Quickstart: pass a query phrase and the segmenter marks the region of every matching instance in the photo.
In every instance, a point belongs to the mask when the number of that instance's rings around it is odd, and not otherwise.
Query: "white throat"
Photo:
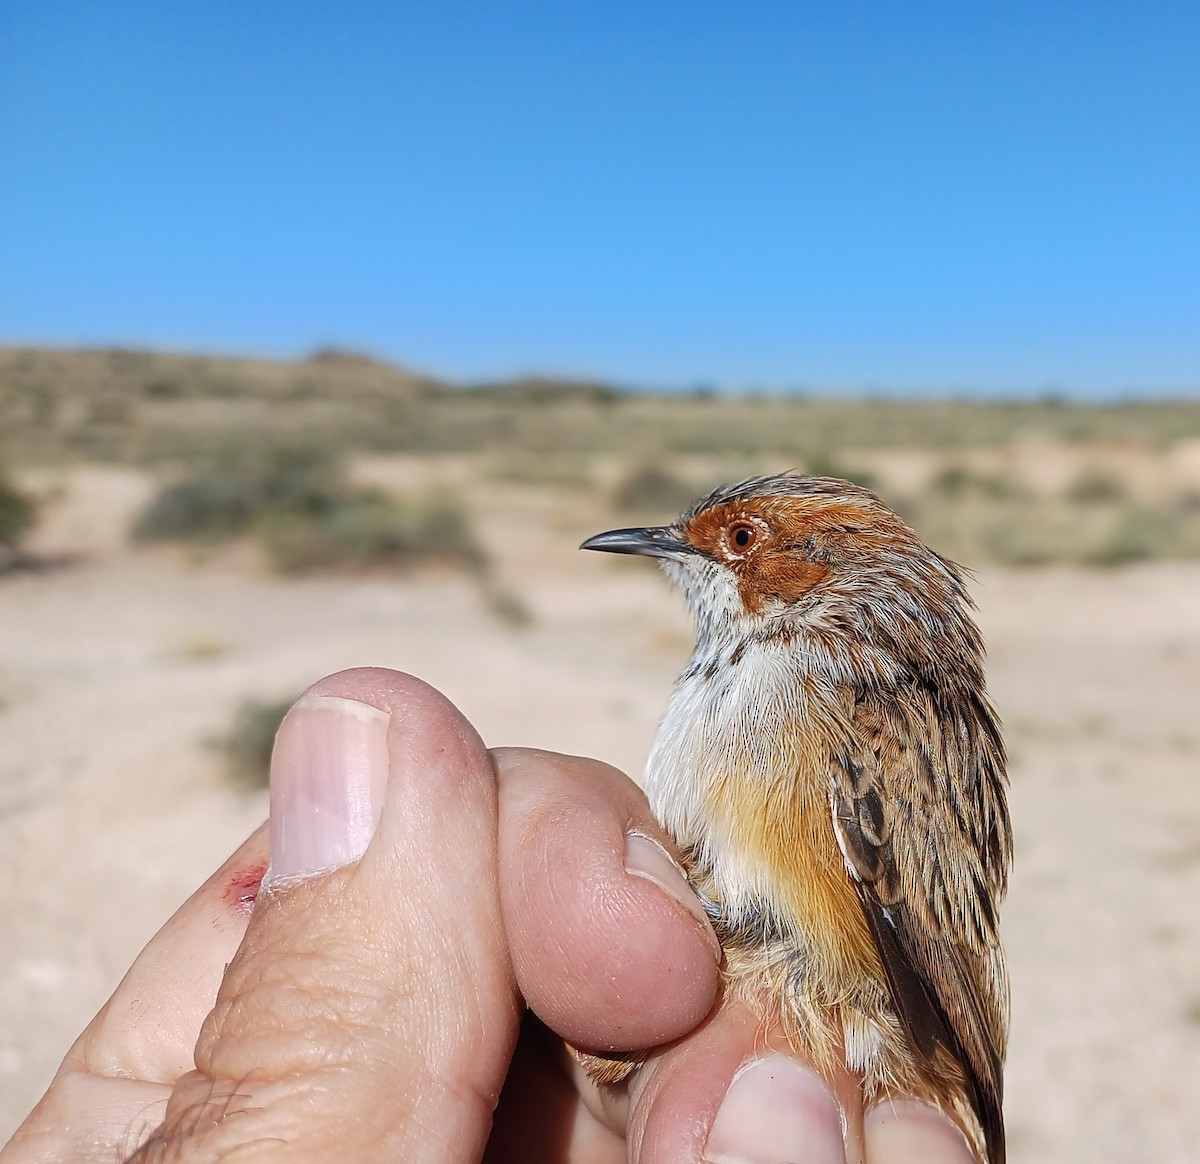
[[[714,816],[712,796],[715,783],[728,780],[761,782],[764,791],[781,780],[797,786],[820,760],[799,752],[812,735],[795,729],[811,715],[812,685],[804,682],[809,669],[801,638],[787,644],[742,633],[727,623],[723,634],[702,636],[691,662],[679,678],[662,717],[647,765],[644,786],[654,812],[683,849],[692,849],[696,864],[711,871],[716,894],[735,916],[772,893],[771,875],[758,854],[738,845],[728,824]],[[828,813],[828,800],[824,799],[812,809]]]

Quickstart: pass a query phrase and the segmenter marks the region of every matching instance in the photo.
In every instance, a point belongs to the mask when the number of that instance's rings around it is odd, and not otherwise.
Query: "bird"
[[[983,642],[963,568],[927,547],[909,525],[871,491],[841,479],[782,472],[715,488],[668,525],[610,530],[584,540],[582,549],[655,557],[686,599],[697,627],[694,652],[674,685],[649,754],[643,784],[652,809],[679,847],[685,869],[722,942],[724,988],[782,1027],[821,1073],[850,1070],[861,1080],[865,1105],[904,1095],[926,1099],[956,1121],[986,1164],[1004,1164],[1003,1075],[1010,994],[997,922],[1012,855],[1005,748],[998,717],[986,691]]]

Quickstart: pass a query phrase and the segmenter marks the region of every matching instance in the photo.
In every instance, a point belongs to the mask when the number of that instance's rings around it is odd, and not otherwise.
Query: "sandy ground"
[[[470,493],[505,583],[522,594],[535,620],[523,631],[498,621],[471,583],[450,575],[282,581],[265,574],[247,550],[196,561],[176,552],[129,550],[124,529],[150,484],[134,471],[91,469],[55,475],[61,493],[39,535],[40,549],[82,554],[69,568],[0,578],[0,844],[10,873],[0,880],[0,1143],[41,1093],[66,1048],[158,926],[265,814],[265,796],[240,794],[222,778],[221,759],[205,741],[227,729],[234,708],[246,695],[277,699],[342,666],[384,664],[418,673],[454,698],[490,743],[523,743],[598,756],[636,773],[670,682],[690,643],[682,606],[645,563],[577,554],[580,537],[619,522],[570,492],[479,484]],[[1200,565],[1159,564],[1112,572],[982,572],[976,590],[991,651],[992,690],[1009,728],[1018,863],[1004,919],[1015,994],[1007,1109],[1013,1162],[1200,1161],[1200,750]],[[399,460],[372,466],[374,476],[402,481],[418,469]]]

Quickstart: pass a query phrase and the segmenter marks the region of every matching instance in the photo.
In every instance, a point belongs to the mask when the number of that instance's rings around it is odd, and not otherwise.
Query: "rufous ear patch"
[[[828,562],[808,557],[801,548],[805,543],[814,544],[806,535],[809,529],[824,517],[824,505],[813,506],[803,499],[763,497],[716,507],[702,512],[690,521],[684,531],[685,537],[697,549],[729,567],[735,574],[743,606],[747,613],[759,613],[770,601],[795,602],[830,576],[833,571]],[[758,542],[740,549],[730,536],[741,525],[761,531]]]

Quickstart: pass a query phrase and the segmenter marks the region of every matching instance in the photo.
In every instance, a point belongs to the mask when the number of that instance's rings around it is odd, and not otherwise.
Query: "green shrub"
[[[278,727],[295,700],[293,696],[284,699],[264,700],[253,698],[245,699],[235,707],[230,727],[226,733],[208,742],[224,756],[227,777],[237,787],[251,791],[268,787],[270,760]]]
[[[616,486],[613,496],[614,508],[624,511],[660,513],[664,519],[675,516],[699,497],[699,491],[692,485],[666,470],[652,465],[645,465],[631,470]]]
[[[216,542],[245,534],[257,536],[274,568],[283,573],[336,569],[355,570],[377,567],[406,568],[433,561],[451,564],[477,574],[484,570],[485,557],[475,538],[467,512],[459,497],[443,494],[401,501],[380,491],[352,486],[332,451],[303,443],[277,442],[261,448],[253,445],[228,446],[212,455],[190,476],[165,486],[153,498],[134,523],[133,536],[140,540],[175,540]]]
[[[281,510],[265,516],[259,530],[270,561],[282,574],[334,569],[361,570],[380,566],[404,569],[433,562],[461,567],[471,573],[481,573],[485,559],[462,503],[452,495],[429,496],[403,502],[374,491],[363,490],[345,494],[318,512]]]
[[[1118,513],[1102,534],[1086,547],[1081,559],[1085,564],[1099,566],[1114,566],[1161,557],[1188,556],[1184,533],[1178,518],[1169,512],[1149,510],[1139,506],[1131,506]]]
[[[234,477],[207,473],[166,485],[158,491],[135,520],[132,532],[135,539],[141,541],[171,540],[218,541],[246,532],[258,512],[260,500],[251,484]]]
[[[0,470],[0,546],[8,549],[15,548],[22,538],[33,525],[36,517],[36,506],[32,498],[10,481],[4,473]]]
[[[976,557],[1015,566],[1042,566],[1057,560],[1070,560],[1061,539],[1043,525],[1031,519],[1030,514],[1011,506],[995,515],[981,527],[978,547],[972,546],[969,540],[961,551],[951,546],[946,552],[961,559],[971,560]]]
[[[951,464],[945,466],[934,475],[928,486],[933,493],[948,500],[961,500],[971,497],[999,500],[1018,497],[1023,491],[1004,478],[996,475],[977,471],[958,464]]]
[[[134,522],[133,535],[137,540],[184,540],[215,542],[243,534],[266,515],[291,514],[318,515],[337,505],[347,490],[333,452],[310,444],[280,441],[260,445],[255,442],[225,444],[198,455],[199,463],[188,476],[162,487]]]
[[[1151,559],[1184,559],[1200,557],[1200,514],[1190,513],[1178,503],[1137,504],[1127,500],[1115,503],[1068,503],[1063,496],[1050,498],[1032,496],[1000,499],[939,499],[928,493],[921,501],[915,527],[928,542],[947,555],[968,564],[994,561],[1017,566],[1036,566],[1058,562],[1107,568]]]
[[[258,489],[261,508],[266,511],[320,514],[340,502],[347,492],[342,461],[334,449],[309,443],[284,441],[270,444],[262,455],[253,457],[242,469],[244,477]]]
[[[535,621],[533,612],[525,601],[513,590],[490,581],[484,587],[484,596],[488,610],[497,620],[512,628],[520,630],[528,628]]]

